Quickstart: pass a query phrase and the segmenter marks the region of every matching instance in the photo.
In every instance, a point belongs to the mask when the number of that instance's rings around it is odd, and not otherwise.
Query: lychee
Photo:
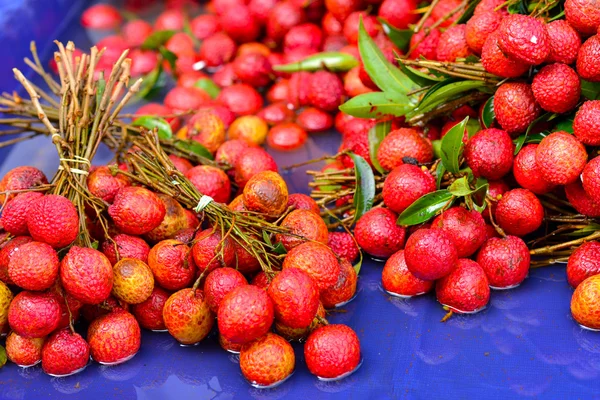
[[[304,355],[307,366],[311,373],[321,378],[335,378],[353,371],[360,365],[361,357],[360,342],[355,332],[349,326],[338,324],[330,324],[319,328],[310,334],[304,346]]]
[[[489,35],[494,32],[498,28],[503,17],[503,15],[498,12],[492,11],[486,11],[472,16],[466,24],[465,37],[466,35],[466,41],[470,49],[477,54],[481,54],[485,42]]]
[[[416,230],[408,239],[404,251],[405,261],[410,272],[419,279],[428,280],[435,280],[447,275],[454,269],[458,259],[456,247],[450,235],[441,229],[427,229],[423,228]]]
[[[53,376],[63,376],[73,374],[82,370],[87,366],[90,356],[90,348],[88,344],[79,334],[71,332],[67,327],[54,333],[46,340],[42,348],[41,358],[42,360],[42,368],[44,372]]]
[[[6,341],[6,353],[9,360],[21,367],[29,367],[37,364],[41,362],[42,354],[42,347],[46,338],[27,338],[20,336],[14,332],[8,334]]]
[[[61,307],[56,297],[50,293],[38,292],[22,291],[14,297],[8,309],[8,322],[12,330],[22,337],[31,338],[40,338],[48,335],[57,328],[61,317]]]
[[[57,249],[65,247],[72,243],[77,237],[79,233],[79,216],[77,210],[71,201],[62,196],[56,195],[46,195],[32,202],[28,210],[27,219],[27,226],[30,233],[34,240],[48,244]]]
[[[308,99],[311,105],[326,111],[334,111],[342,104],[345,94],[343,84],[339,77],[334,73],[326,71],[317,71],[312,76],[310,80],[310,86],[308,94]]]
[[[530,65],[521,61],[516,60],[509,57],[502,52],[498,46],[498,32],[496,31],[488,35],[483,45],[481,52],[481,62],[487,72],[491,73],[504,78],[515,78],[520,76],[529,70]]]
[[[269,386],[286,379],[293,372],[295,364],[295,355],[293,349],[289,343],[280,336],[272,333],[269,333],[255,341],[243,346],[240,353],[240,366],[242,373],[246,379],[254,385]]]
[[[202,290],[186,288],[179,291],[171,295],[165,304],[163,310],[163,316],[164,322],[171,335],[179,342],[185,345],[193,345],[203,340],[210,332],[214,324],[214,316],[211,312]]]
[[[550,40],[544,23],[537,19],[531,16],[519,14],[510,14],[503,19],[498,29],[498,47],[509,57],[533,65],[537,65],[543,63],[550,53]]]
[[[569,111],[576,106],[580,98],[581,88],[579,77],[575,71],[567,65],[559,63],[555,63],[543,67],[534,77],[531,87],[534,96],[539,105],[546,111],[556,113],[564,113]]]
[[[517,188],[509,191],[504,194],[498,203],[495,213],[495,219],[498,224],[507,234],[517,236],[524,236],[535,231],[541,226],[544,216],[544,209],[539,199],[530,190]]]
[[[474,254],[484,242],[485,233],[485,222],[482,216],[476,210],[469,211],[462,207],[452,207],[441,214],[434,219],[431,224],[431,229],[440,229],[444,231],[448,234],[455,245],[458,258],[465,258]]]
[[[600,82],[600,69],[599,65],[600,55],[600,35],[594,35],[585,41],[580,47],[577,55],[576,68],[579,75],[583,79],[594,82]]]
[[[590,35],[595,34],[600,23],[600,9],[594,1],[588,0],[566,0],[564,6],[565,16],[568,23],[576,29],[580,33],[587,36]]]
[[[320,298],[324,308],[331,309],[346,303],[352,299],[356,293],[357,283],[357,279],[358,277],[356,271],[348,259],[342,259],[339,261],[340,271],[337,282],[332,286],[321,292]]]
[[[459,259],[455,269],[446,276],[436,282],[436,295],[439,302],[448,307],[455,312],[462,313],[473,313],[479,311],[486,306],[489,301],[490,295],[490,290],[487,277],[484,271],[479,264],[474,261],[467,259]]]
[[[326,245],[315,242],[305,242],[291,249],[284,260],[282,267],[283,269],[290,268],[298,268],[304,271],[313,278],[320,289],[324,290],[332,286],[337,282],[340,271],[340,266],[334,253]]]
[[[397,213],[401,213],[415,201],[425,194],[430,193],[436,190],[436,185],[435,178],[427,171],[425,171],[415,165],[409,164],[402,164],[392,170],[385,180],[382,192],[384,204],[393,211]]]
[[[196,273],[196,269],[189,246],[181,242],[170,239],[158,243],[151,249],[148,258],[148,264],[154,276],[156,282],[165,289],[173,291],[183,289],[192,283]]]
[[[600,145],[600,135],[598,130],[600,127],[600,100],[591,100],[589,101],[585,101],[579,108],[573,121],[573,132],[576,138],[584,144],[594,146]]]
[[[337,256],[350,262],[350,263],[354,262],[359,255],[360,251],[353,236],[349,233],[345,232],[329,232],[328,240],[327,244],[330,248]]]
[[[355,236],[359,245],[364,251],[373,256],[379,258],[386,258],[403,248],[406,237],[406,229],[396,224],[398,215],[389,209],[381,208],[375,208],[364,214],[357,222],[355,228]]]
[[[9,277],[18,286],[26,290],[42,291],[48,289],[55,281],[58,275],[59,265],[59,261],[57,253],[50,245],[40,242],[31,242],[25,244],[11,257],[8,268]]]
[[[141,343],[141,331],[138,323],[133,315],[125,311],[116,311],[99,317],[90,324],[87,333],[87,338],[90,348],[90,352],[94,360],[102,364],[108,364],[113,365],[124,362],[132,358],[139,350]]]
[[[166,330],[166,328],[163,317],[163,312],[164,306],[171,294],[155,284],[152,294],[144,301],[140,303],[132,305],[131,311],[142,328],[143,328],[155,331],[161,331]]]
[[[0,223],[6,231],[15,236],[20,236],[29,234],[27,226],[27,216],[32,203],[44,196],[39,192],[25,192],[17,195],[11,200],[4,207],[0,216]]]
[[[409,128],[402,128],[391,131],[381,143],[377,153],[377,158],[382,167],[389,171],[404,163],[403,158],[408,157],[414,158],[420,163],[425,163],[430,162],[433,158],[433,149],[431,143],[420,135],[415,129]]]
[[[88,248],[73,246],[61,261],[60,270],[60,277],[62,285],[69,294],[78,300],[86,304],[97,304],[105,300],[110,295],[113,284],[113,269],[111,264],[107,257],[102,253],[92,248]]]
[[[588,155],[584,146],[577,138],[563,131],[552,133],[541,140],[536,150],[536,163],[543,179],[552,184],[558,184],[565,185],[574,182],[579,176],[583,170],[586,164]]]
[[[308,240],[327,244],[329,234],[325,223],[319,214],[305,210],[294,210],[287,215],[281,222],[280,226],[292,234],[278,234],[276,237],[277,241],[281,242],[288,251],[294,247]]]
[[[492,238],[487,240],[481,248],[477,256],[476,261],[484,270],[488,279],[490,287],[497,289],[508,289],[519,285],[526,277],[529,271],[530,261],[529,249],[523,240],[515,236],[507,236],[503,238]]]
[[[203,288],[206,300],[211,311],[216,315],[220,304],[223,298],[234,289],[248,284],[246,279],[238,270],[227,267],[222,268],[218,268],[209,273],[205,280]]]
[[[319,288],[315,282],[307,272],[297,268],[285,268],[272,280],[267,290],[269,296],[273,302],[276,320],[285,325],[292,328],[307,328],[312,322],[316,315],[319,304]]]
[[[524,132],[529,126],[539,115],[541,110],[535,99],[531,86],[525,83],[519,82],[510,82],[501,84],[496,92],[494,98],[493,102],[496,119],[500,125],[509,135],[514,136]]]
[[[226,295],[221,302],[218,312],[218,324],[219,332],[223,335],[225,339],[234,343],[245,344],[257,339],[266,334],[270,329],[274,319],[274,308],[273,303],[267,294],[265,290],[252,285],[245,285],[235,289]]]
[[[453,62],[460,58],[466,58],[473,53],[467,43],[466,34],[466,24],[459,24],[449,28],[441,34],[438,44],[436,55],[438,60],[441,61]]]
[[[561,19],[550,22],[546,26],[547,32],[550,39],[551,50],[547,62],[558,62],[570,65],[576,61],[578,52],[581,45],[581,38],[575,29],[565,20]]]
[[[413,275],[408,269],[405,261],[404,250],[399,250],[390,257],[386,262],[382,271],[382,287],[389,293],[403,297],[410,297],[420,295],[428,292],[433,288],[434,282],[420,279]]]
[[[142,187],[125,187],[120,190],[115,197],[113,204],[109,207],[108,212],[118,229],[123,233],[134,235],[140,235],[148,233],[160,225],[165,216],[166,212],[165,206],[162,200],[154,193]]]

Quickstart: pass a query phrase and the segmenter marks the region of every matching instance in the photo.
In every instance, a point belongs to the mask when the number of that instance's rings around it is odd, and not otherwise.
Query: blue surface
[[[382,264],[368,260],[361,271],[358,297],[341,312],[329,316],[331,322],[348,324],[356,330],[361,340],[364,364],[357,373],[340,382],[324,383],[310,375],[304,364],[301,345],[296,345],[297,365],[295,375],[278,389],[257,391],[245,382],[239,370],[236,357],[221,350],[214,335],[194,348],[179,347],[169,335],[144,332],[141,350],[134,359],[120,366],[108,367],[92,364],[84,372],[72,377],[57,379],[44,375],[40,368],[21,369],[11,364],[0,370],[0,399],[84,398],[89,399],[232,399],[243,398],[270,399],[401,399],[546,398],[551,399],[600,398],[600,334],[582,330],[571,318],[569,310],[571,291],[566,281],[564,268],[554,267],[533,271],[521,287],[510,291],[492,293],[490,305],[484,312],[470,316],[454,316],[446,323],[439,322],[444,313],[432,294],[409,300],[393,299],[381,291],[380,282]],[[84,2],[37,0],[22,1],[0,0],[0,45],[3,51],[0,67],[0,91],[11,91],[17,87],[10,70],[13,65],[22,66],[21,58],[28,53],[28,42],[35,38],[48,59],[50,38],[74,39],[81,48],[88,44],[86,34],[75,25]],[[0,151],[0,176],[16,165],[36,165],[50,176],[58,164],[53,150],[45,138],[15,146],[10,154]],[[274,154],[282,166],[300,159],[335,152],[338,139],[333,135],[312,136],[309,146],[291,155]],[[286,175],[291,191],[306,191],[307,179],[302,169]],[[95,159],[98,163],[107,161],[111,156],[105,150]]]

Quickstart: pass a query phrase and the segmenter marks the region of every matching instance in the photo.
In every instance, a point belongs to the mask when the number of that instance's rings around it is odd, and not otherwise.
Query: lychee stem
[[[452,317],[454,313],[453,310],[446,306],[441,307],[447,312],[444,316],[440,321],[441,322],[445,322]]]
[[[572,247],[578,246],[586,242],[592,241],[600,238],[600,230],[585,237],[578,239],[554,245],[530,250],[530,255],[546,255],[553,254],[555,251]]]

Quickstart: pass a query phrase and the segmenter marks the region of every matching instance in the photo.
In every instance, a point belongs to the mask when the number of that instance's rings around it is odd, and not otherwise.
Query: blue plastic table
[[[109,367],[92,364],[83,373],[67,378],[52,378],[44,374],[39,367],[24,369],[9,364],[0,371],[0,399],[84,398],[89,399],[230,399],[245,398],[268,399],[433,399],[516,398],[583,399],[600,398],[600,334],[583,330],[570,317],[569,304],[572,291],[567,284],[563,267],[557,266],[533,271],[521,287],[513,290],[492,293],[490,305],[484,312],[470,316],[454,316],[445,323],[439,322],[444,313],[432,294],[406,301],[383,294],[380,283],[382,263],[366,261],[361,271],[358,297],[341,311],[330,316],[330,322],[347,324],[356,330],[361,341],[364,363],[356,373],[342,381],[330,383],[320,382],[305,368],[301,345],[295,345],[297,360],[295,375],[278,389],[256,390],[249,386],[241,375],[236,357],[223,351],[213,335],[196,347],[182,348],[167,334],[144,332],[141,349],[134,359],[120,366]],[[18,87],[10,69],[14,66],[25,68],[21,58],[28,55],[29,41],[35,39],[46,61],[53,50],[51,39],[74,40],[81,49],[89,45],[86,33],[77,27],[78,18],[87,2],[66,0],[0,0],[0,91],[12,91]],[[35,165],[51,177],[58,164],[54,151],[45,138],[40,138],[0,152],[0,176],[17,165]],[[274,154],[280,165],[288,165],[301,159],[335,152],[339,138],[334,134],[312,136],[308,147],[291,154]],[[302,168],[286,176],[291,191],[306,192],[308,180]],[[101,163],[110,160],[110,154],[103,149],[95,161]]]

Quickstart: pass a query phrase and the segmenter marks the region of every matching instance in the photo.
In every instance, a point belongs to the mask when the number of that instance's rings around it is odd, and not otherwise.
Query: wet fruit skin
[[[274,320],[274,308],[273,303],[265,291],[253,285],[247,285],[236,288],[225,296],[220,305],[217,318],[219,331],[227,340],[234,343],[245,344],[257,339],[264,335],[269,331]]]
[[[295,247],[289,251],[282,265],[282,269],[291,268],[298,268],[308,273],[315,281],[320,290],[325,290],[336,284],[340,271],[340,267],[334,253],[325,245],[314,242],[306,242]]]
[[[585,148],[582,143],[573,136],[563,131],[551,133],[551,134],[542,139],[536,150],[536,162],[540,173],[543,179],[550,183],[565,185],[573,182],[578,179],[586,164],[588,155]]]
[[[42,354],[41,353],[42,347],[46,338],[25,338],[20,336],[14,332],[8,334],[6,341],[6,351],[8,359],[19,366],[25,367],[34,365],[41,361]]]
[[[308,138],[307,132],[297,124],[292,122],[277,124],[269,130],[267,137],[267,142],[270,147],[276,150],[283,151],[293,151],[303,146]]]
[[[112,205],[109,207],[108,212],[118,229],[123,233],[134,235],[142,235],[147,233],[158,227],[164,218],[166,213],[165,205],[155,193],[141,187],[125,187],[118,192]]]
[[[205,338],[210,332],[214,324],[214,316],[210,311],[209,307],[203,292],[198,289],[194,290],[190,288],[185,288],[171,295],[164,306],[163,315],[164,322],[171,335],[178,341],[183,344],[194,344],[199,342]]]
[[[600,101],[595,100],[591,101],[585,101],[579,108],[573,121],[573,129],[575,137],[583,143],[583,144],[595,146],[600,145],[600,134],[598,133],[600,128]]]
[[[455,245],[458,257],[463,258],[468,257],[474,254],[484,242],[485,232],[485,222],[482,216],[475,210],[469,211],[462,207],[452,207],[438,216],[432,221],[431,226],[434,229],[440,229],[448,233]]]
[[[74,372],[84,367],[88,364],[90,356],[90,348],[87,342],[77,333],[72,333],[67,327],[54,333],[46,340],[42,349],[42,368],[45,373],[55,375],[66,375]]]
[[[513,170],[513,174],[518,184],[522,187],[536,194],[544,194],[549,192],[556,186],[545,181],[539,171],[535,158],[536,150],[538,146],[537,144],[526,144],[514,158]]]
[[[128,304],[137,304],[146,300],[152,293],[154,286],[154,278],[152,272],[147,264],[142,261],[129,258],[124,258],[113,266],[113,287],[112,291],[114,296]]]
[[[576,322],[588,328],[595,329],[600,329],[600,304],[598,304],[598,300],[600,297],[600,275],[594,275],[586,279],[578,285],[573,294],[571,301],[571,313]]]
[[[600,243],[594,241],[584,243],[571,254],[568,261],[566,271],[567,279],[570,285],[575,289],[582,282],[589,277],[595,275],[600,274]]]
[[[66,255],[61,262],[60,271],[60,277],[62,285],[67,292],[78,300],[86,304],[97,304],[105,300],[110,295],[113,283],[113,270],[112,265],[106,256],[102,253],[91,248],[85,248],[73,246]]]
[[[537,230],[542,224],[544,216],[544,209],[539,199],[530,191],[526,189],[519,189],[517,188],[505,193],[498,203],[495,213],[495,219],[499,226],[509,235],[524,236]]]
[[[350,261],[344,259],[339,260],[340,270],[337,282],[331,287],[321,292],[320,298],[323,305],[323,307],[330,309],[334,308],[338,305],[350,301],[356,293],[357,283],[357,279],[358,277],[356,272]]]
[[[247,280],[239,271],[232,268],[225,267],[223,268],[218,268],[207,275],[203,288],[206,299],[207,302],[211,311],[216,315],[218,311],[219,305],[226,294],[227,294],[236,288],[248,284]]]
[[[385,180],[382,192],[384,204],[396,213],[401,213],[420,197],[436,190],[436,185],[435,178],[427,171],[425,171],[415,165],[409,164],[402,164],[392,170]]]
[[[65,247],[73,242],[76,238],[79,232],[79,217],[75,206],[66,197],[55,195],[46,195],[33,202],[29,208],[27,218],[27,226],[30,233],[34,240],[46,243],[57,249]]]
[[[327,244],[330,249],[339,257],[347,260],[351,263],[355,261],[358,256],[360,251],[354,238],[352,235],[346,232],[329,232],[329,235]]]
[[[600,58],[600,35],[594,35],[584,42],[579,49],[577,57],[576,68],[578,73],[581,78],[589,81],[596,82],[600,81],[600,68],[598,65]]]
[[[310,326],[317,312],[319,305],[319,289],[314,280],[304,271],[297,268],[286,268],[276,275],[267,289],[267,293],[273,302],[275,314],[275,319],[279,322],[291,328],[306,328]]]
[[[409,270],[415,277],[425,280],[435,280],[443,277],[449,274],[454,268],[458,259],[456,247],[450,235],[444,231],[439,229],[428,229],[420,228],[408,238],[404,251],[405,261]]]
[[[377,153],[377,158],[382,167],[387,170],[391,170],[403,163],[403,157],[410,157],[414,158],[420,163],[427,163],[433,159],[433,150],[430,142],[426,139],[420,136],[416,130],[409,128],[400,128],[389,133],[382,142]]]
[[[329,233],[326,224],[320,216],[311,211],[303,210],[292,210],[282,221],[280,226],[290,231],[293,235],[276,234],[276,240],[282,243],[288,252],[292,248],[308,240],[313,240],[327,245]],[[293,236],[295,235],[302,237]]]
[[[8,315],[9,307],[14,297],[12,292],[4,282],[0,282],[0,331],[4,332],[8,322]]]
[[[564,113],[569,111],[575,107],[579,101],[581,90],[579,77],[575,71],[567,65],[559,63],[544,66],[534,77],[531,87],[536,100],[545,111],[557,113]]]
[[[353,371],[359,364],[361,359],[360,344],[359,340],[355,332],[349,326],[338,324],[330,324],[319,328],[312,333],[308,338],[304,347],[304,354],[306,363],[309,370],[313,375],[324,378],[334,378],[346,373]]]
[[[8,270],[10,279],[17,285],[22,288],[28,290],[42,291],[49,288],[55,281],[58,275],[59,265],[59,261],[57,253],[50,245],[39,242],[30,242],[22,246],[20,251],[16,252],[11,258]]]
[[[171,239],[160,242],[151,249],[148,258],[148,264],[154,275],[156,283],[165,289],[173,291],[182,289],[191,284],[194,278],[196,270],[189,247],[181,242]]]
[[[260,212],[272,216],[279,216],[284,212],[287,206],[288,198],[288,191],[286,183],[283,179],[277,172],[269,171],[264,171],[258,173],[249,179],[243,190],[244,202],[245,206],[250,210]]]
[[[380,208],[376,208],[369,211],[362,216],[357,223],[355,229],[355,237],[360,247],[369,254],[375,257],[387,258],[404,247],[406,236],[406,229],[396,224],[398,215],[389,209]]]
[[[3,244],[0,248],[0,280],[7,284],[14,284],[10,278],[8,272],[8,268],[10,260],[14,254],[20,250],[21,246],[34,240],[28,236],[17,236],[9,241],[8,243]]]
[[[94,360],[101,363],[115,363],[120,362],[136,354],[140,347],[141,343],[141,331],[138,323],[133,315],[125,311],[116,311],[100,317],[93,321],[88,328],[87,339],[90,346],[90,351]]]
[[[136,318],[141,327],[150,330],[165,330],[166,328],[163,317],[163,312],[164,306],[171,294],[158,286],[155,286],[150,296],[146,300],[141,303],[132,305],[131,310],[132,313]]]
[[[449,307],[456,312],[472,312],[477,311],[486,306],[489,301],[490,295],[490,290],[487,277],[479,264],[469,259],[459,259],[455,269],[448,275],[436,282],[436,294],[437,298],[440,303]]]
[[[528,84],[520,82],[509,82],[501,85],[496,92],[493,103],[496,118],[501,127],[510,135],[514,136],[525,131],[530,124],[539,116],[541,110],[535,99],[533,92]]]
[[[113,265],[117,263],[119,258],[131,258],[140,260],[147,263],[150,250],[150,246],[142,239],[138,237],[124,234],[117,234],[111,239],[115,242],[108,240],[103,242],[100,249],[107,257],[111,263]],[[115,250],[115,246],[116,244],[117,250]],[[117,251],[119,256],[117,258]]]
[[[320,209],[318,205],[315,200],[313,200],[310,196],[300,193],[294,193],[288,195],[288,208],[291,207],[296,210],[307,210],[312,212],[320,216]]]
[[[27,166],[22,166],[20,167],[16,167],[5,174],[0,181],[0,192],[9,191],[14,191],[27,189],[44,184],[49,183],[46,177],[38,168]],[[0,203],[4,203],[6,195],[4,194],[0,194]]]
[[[268,332],[265,336],[242,347],[240,354],[240,367],[245,378],[250,382],[264,386],[272,385],[286,378],[293,372],[295,364],[295,355],[293,349],[289,343],[280,336]]]
[[[61,313],[59,304],[57,299],[50,294],[46,293],[23,291],[16,295],[10,304],[8,311],[8,322],[12,330],[21,336],[29,338],[37,338],[46,336],[56,329],[60,320]]]
[[[515,59],[532,65],[536,65],[545,61],[550,52],[550,41],[544,23],[532,17],[518,14],[513,14],[504,18],[499,28],[498,44],[500,48],[506,55]]]
[[[390,257],[386,262],[382,271],[382,287],[387,291],[402,296],[414,296],[423,294],[429,292],[433,287],[435,281],[428,281],[417,278],[407,268],[404,255],[404,250],[399,250]]]
[[[507,236],[503,238],[492,238],[487,240],[481,248],[477,256],[476,261],[484,270],[488,279],[490,286],[494,288],[508,288],[520,284],[526,277],[528,273],[530,262],[529,250],[523,240],[515,236]]]
[[[27,217],[31,204],[43,196],[43,194],[38,192],[25,192],[17,195],[10,201],[4,207],[0,216],[0,224],[2,224],[5,230],[15,236],[28,235],[27,221]]]

